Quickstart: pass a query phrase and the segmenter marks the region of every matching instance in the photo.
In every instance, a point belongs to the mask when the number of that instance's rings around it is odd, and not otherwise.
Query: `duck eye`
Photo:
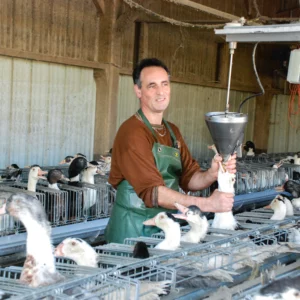
[[[72,244],[72,246],[75,246],[76,244],[77,243],[73,241]]]

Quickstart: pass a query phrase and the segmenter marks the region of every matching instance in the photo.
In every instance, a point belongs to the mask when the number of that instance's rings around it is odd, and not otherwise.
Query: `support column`
[[[106,68],[102,70],[96,70],[94,73],[96,84],[96,101],[95,120],[94,143],[94,159],[98,159],[103,154],[109,150],[112,146],[116,131],[117,117],[117,98],[118,94],[119,72],[120,68],[118,60],[120,48],[119,45],[120,41],[120,37],[114,34],[116,25],[117,15],[120,5],[120,0],[104,0],[105,11],[104,14],[99,16],[100,20],[99,28],[98,61],[106,65]]]
[[[256,147],[256,151],[259,153],[265,152],[266,154],[268,147],[268,141],[270,121],[270,117],[273,94],[275,93],[268,91],[267,90],[263,96],[259,96],[256,100],[255,118],[254,129],[254,134],[253,143],[254,141]]]

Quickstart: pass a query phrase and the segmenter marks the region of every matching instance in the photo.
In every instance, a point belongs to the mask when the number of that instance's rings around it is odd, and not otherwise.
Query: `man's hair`
[[[156,67],[160,67],[164,69],[170,77],[170,72],[166,65],[161,61],[155,58],[146,58],[142,60],[136,65],[136,66],[133,71],[133,73],[132,75],[134,84],[135,84],[140,88],[141,88],[141,84],[140,75],[142,70],[147,67],[151,67],[155,66]]]

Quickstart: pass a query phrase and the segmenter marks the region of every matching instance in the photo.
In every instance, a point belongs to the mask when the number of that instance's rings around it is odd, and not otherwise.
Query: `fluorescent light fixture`
[[[215,34],[220,35],[226,35],[226,42],[281,42],[300,41],[300,23],[286,24],[269,25],[255,26],[242,26],[241,24],[233,23],[229,23],[222,29],[215,29]]]

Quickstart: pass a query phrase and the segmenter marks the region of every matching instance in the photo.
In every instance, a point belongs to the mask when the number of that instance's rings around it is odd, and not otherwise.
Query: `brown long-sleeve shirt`
[[[144,202],[147,207],[154,207],[157,203],[157,186],[165,186],[164,180],[156,166],[152,151],[153,145],[156,141],[152,133],[138,116],[134,115],[124,122],[120,127],[118,131],[113,145],[111,171],[110,170],[109,183],[116,189],[118,184],[125,179],[132,185],[136,193]],[[181,156],[182,168],[182,174],[179,180],[180,187],[184,190],[188,190],[188,184],[194,173],[200,170],[198,163],[192,157],[177,126],[168,122],[172,129],[179,143],[179,147]],[[157,141],[163,145],[172,146],[171,136],[167,129],[164,127],[159,130],[160,135],[156,133]]]

